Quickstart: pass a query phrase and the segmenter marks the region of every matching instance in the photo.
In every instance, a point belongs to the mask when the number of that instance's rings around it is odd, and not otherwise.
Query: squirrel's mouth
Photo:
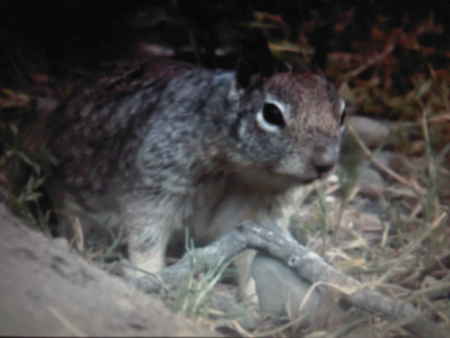
[[[284,179],[289,182],[294,186],[297,185],[305,185],[310,184],[315,181],[320,179],[321,177],[317,175],[305,177],[301,176],[289,175],[283,175]]]
[[[329,176],[335,171],[335,166],[331,166],[328,170],[324,171],[311,170],[310,172],[298,174],[299,175],[293,174],[289,174],[285,173],[279,174],[280,177],[284,177],[284,180],[291,182],[292,185],[305,185],[310,184],[315,181],[320,180],[326,179]]]

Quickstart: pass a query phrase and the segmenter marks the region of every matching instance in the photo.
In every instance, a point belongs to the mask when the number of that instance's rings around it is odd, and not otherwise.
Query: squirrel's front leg
[[[165,266],[165,260],[166,248],[175,228],[179,225],[179,219],[170,202],[162,202],[144,198],[130,201],[125,205],[123,215],[128,234],[128,251],[130,262],[140,270],[154,273],[159,271]],[[141,275],[144,273],[138,271],[134,275]]]

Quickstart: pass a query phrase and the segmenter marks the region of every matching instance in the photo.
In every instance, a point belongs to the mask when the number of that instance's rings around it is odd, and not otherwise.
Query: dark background
[[[428,1],[418,2],[386,1],[243,1],[232,0],[224,1],[94,1],[69,0],[61,1],[38,1],[9,0],[0,2],[0,72],[3,87],[26,82],[34,71],[56,74],[67,72],[67,67],[80,66],[96,66],[98,62],[128,56],[138,41],[157,43],[175,49],[178,56],[208,66],[232,67],[236,65],[236,55],[231,54],[221,58],[213,55],[216,47],[234,45],[246,34],[243,27],[252,21],[256,12],[263,12],[281,16],[283,21],[282,29],[262,29],[266,38],[274,39],[281,38],[296,42],[302,32],[308,36],[308,42],[316,49],[310,62],[325,68],[328,52],[333,51],[351,51],[353,41],[367,40],[369,33],[377,19],[384,17],[386,27],[401,27],[405,30],[411,30],[422,20],[431,15],[435,21],[448,27],[450,20],[450,1]],[[439,48],[448,48],[450,44],[449,33],[431,36],[422,36],[423,41]],[[182,47],[189,45],[197,50],[193,52],[183,52]],[[343,31],[336,32],[336,23],[344,23]],[[350,9],[352,13],[350,20],[344,16]],[[435,63],[443,62],[436,57]],[[309,29],[305,22],[311,22]]]

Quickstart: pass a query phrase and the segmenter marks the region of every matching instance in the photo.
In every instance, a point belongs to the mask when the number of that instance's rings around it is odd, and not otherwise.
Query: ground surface
[[[1,221],[0,236],[4,239],[0,243],[0,255],[2,259],[0,267],[0,292],[2,300],[0,306],[1,317],[0,324],[0,335],[10,336],[14,335],[25,336],[31,335],[82,336],[150,336],[213,336],[213,332],[169,311],[159,299],[142,293],[85,261],[76,254],[69,252],[67,244],[49,239],[25,226],[6,209],[4,205],[0,205],[0,217]]]

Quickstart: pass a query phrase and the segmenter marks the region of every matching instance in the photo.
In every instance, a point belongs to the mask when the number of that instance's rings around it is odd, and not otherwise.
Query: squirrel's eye
[[[344,123],[346,118],[346,114],[345,110],[341,112],[340,119],[339,123],[341,126],[345,124]]]
[[[278,127],[281,128],[285,126],[285,121],[283,115],[280,110],[275,104],[269,103],[265,103],[263,107],[262,114],[263,117],[266,122],[270,124]]]

